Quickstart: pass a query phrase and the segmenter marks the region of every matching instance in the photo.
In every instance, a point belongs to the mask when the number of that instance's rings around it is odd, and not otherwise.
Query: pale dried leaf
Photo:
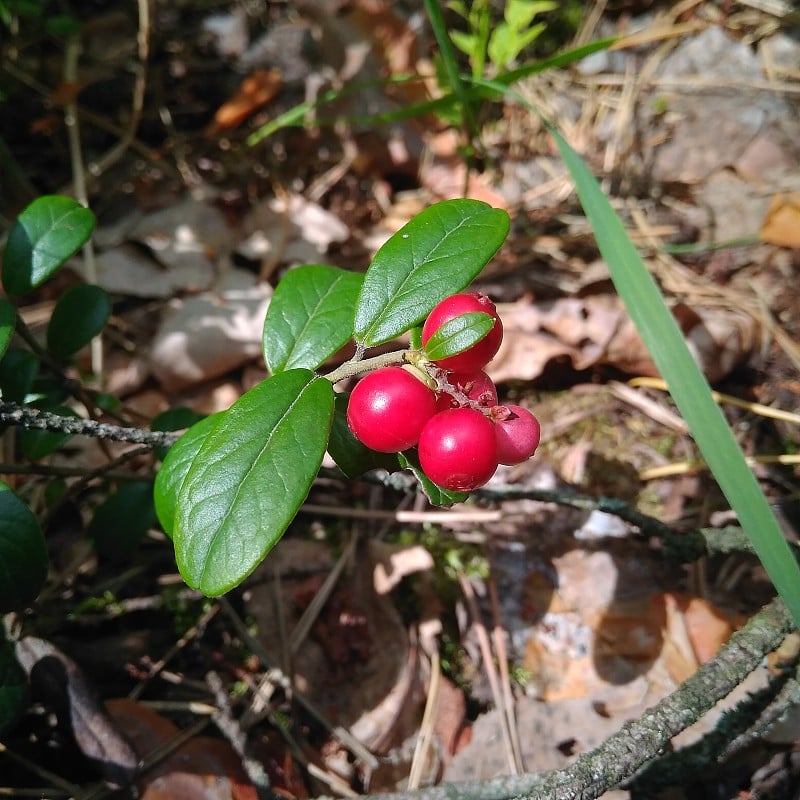
[[[499,352],[485,369],[497,383],[512,380],[532,380],[538,377],[551,361],[568,359],[574,369],[583,370],[597,366],[612,366],[628,374],[656,376],[656,369],[633,323],[617,295],[594,295],[583,298],[564,298],[540,304],[521,303],[502,305],[499,310],[504,326],[504,338]],[[757,347],[759,328],[753,317],[734,309],[689,307],[684,304],[675,304],[673,311],[686,336],[690,349],[709,381],[717,381],[746,360]]]
[[[371,548],[372,554],[375,561],[374,586],[377,593],[381,595],[386,594],[396,587],[404,577],[415,573],[432,570],[434,566],[434,561],[429,551],[420,545],[407,547],[400,547],[389,543],[374,541]]]
[[[258,356],[262,348],[263,325],[269,300],[269,291],[266,285],[256,284],[254,276],[244,271],[232,270],[225,275],[218,290],[187,298],[174,304],[163,320],[151,346],[152,372],[166,390],[173,390],[196,384],[224,374]]]

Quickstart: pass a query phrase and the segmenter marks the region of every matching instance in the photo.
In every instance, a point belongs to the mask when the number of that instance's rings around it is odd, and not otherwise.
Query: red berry
[[[423,325],[422,336],[422,344],[426,344],[430,338],[443,324],[460,315],[472,312],[484,312],[495,318],[494,325],[487,335],[469,349],[450,357],[435,362],[441,367],[448,370],[462,372],[472,372],[481,368],[491,360],[499,349],[503,335],[503,327],[493,302],[486,296],[477,292],[452,295],[439,303],[430,313]]]
[[[447,382],[469,399],[483,407],[490,408],[498,404],[497,389],[489,376],[482,369],[472,372],[448,373]],[[437,408],[443,410],[460,406],[455,397],[443,390],[438,397]]]
[[[433,391],[408,371],[400,367],[391,366],[379,369],[367,375],[358,382],[352,392],[348,403],[347,421],[351,431],[366,446],[379,452],[399,452],[415,445],[425,424],[436,412],[436,399]]]
[[[470,491],[486,483],[493,476],[498,464],[494,426],[486,416],[473,408],[461,407],[436,413],[426,424],[420,436],[418,450],[420,463],[424,472],[431,480],[442,488],[454,491]]]
[[[521,463],[531,457],[539,445],[540,437],[540,424],[533,414],[523,407],[514,404],[501,407],[510,413],[504,418],[496,418],[495,425],[498,458],[499,464],[510,465]]]

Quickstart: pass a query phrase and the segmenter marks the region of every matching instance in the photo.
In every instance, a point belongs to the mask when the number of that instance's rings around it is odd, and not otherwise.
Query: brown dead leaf
[[[257,793],[246,777],[240,759],[229,745],[221,740],[198,736],[183,744],[156,766],[146,772],[137,783],[142,800],[256,800]],[[146,759],[155,751],[180,735],[180,729],[169,720],[142,704],[123,698],[108,701],[106,707],[118,728],[123,731],[133,744],[140,759]]]
[[[504,338],[500,350],[486,370],[495,382],[514,380],[532,380],[540,376],[549,362],[558,359],[568,359],[577,371],[599,366],[612,366],[629,374],[651,376],[658,375],[655,366],[620,298],[615,295],[592,295],[584,298],[563,298],[536,304],[523,302],[498,307],[504,325]],[[690,349],[709,381],[717,381],[749,357],[758,344],[758,326],[751,316],[734,309],[689,307],[682,303],[674,305],[673,312],[685,335]]]
[[[675,594],[674,598],[683,616],[689,640],[698,663],[703,664],[712,659],[727,641],[735,629],[735,622],[719,608],[702,598]]]
[[[392,596],[375,592],[375,572],[377,563],[385,562],[385,552],[375,551],[376,542],[370,540],[362,545],[346,579],[341,579],[315,622],[309,635],[299,642],[293,661],[296,684],[324,713],[333,717],[370,749],[383,751],[415,732],[422,699],[422,677],[416,652],[410,645],[408,633]],[[305,543],[302,554],[297,553],[298,544],[286,536],[274,550],[267,569],[257,571],[247,610],[258,625],[260,639],[271,644],[280,640],[280,627],[275,612],[275,592],[281,593],[286,629],[292,630],[331,567],[330,547],[322,543]],[[298,565],[302,565],[305,574],[298,574]]]
[[[76,102],[77,97],[82,87],[79,83],[75,82],[62,81],[55,88],[51,95],[50,99],[53,105],[62,107]]]
[[[438,700],[436,708],[436,716],[433,723],[434,730],[442,746],[444,753],[450,755],[454,754],[467,743],[467,735],[466,699],[462,690],[445,676],[440,679]]]
[[[759,236],[762,241],[782,247],[795,248],[800,248],[800,192],[783,192],[773,198],[759,232]]]
[[[450,199],[464,197],[483,201],[496,208],[508,209],[508,200],[493,189],[487,176],[474,170],[467,171],[463,158],[456,156],[436,159],[428,166],[421,162],[419,176],[421,184],[430,190],[438,199]]]
[[[48,641],[34,637],[25,637],[16,643],[16,655],[20,664],[29,676],[33,686],[38,688],[55,707],[60,719],[69,726],[82,753],[90,760],[96,763],[103,777],[112,783],[126,785],[132,777],[138,760],[134,750],[101,705],[93,688],[75,662]]]
[[[256,112],[272,101],[280,90],[282,82],[281,74],[278,69],[262,70],[254,72],[242,81],[236,95],[230,99],[219,108],[207,130],[207,134],[213,136],[223,131],[235,128]]]

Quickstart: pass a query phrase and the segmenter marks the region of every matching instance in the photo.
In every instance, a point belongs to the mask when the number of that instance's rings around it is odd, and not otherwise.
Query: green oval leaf
[[[331,383],[303,368],[276,374],[247,392],[226,412],[201,445],[178,492],[173,534],[178,568],[188,584],[211,596],[222,594],[241,582],[277,543],[307,495],[325,453],[332,419],[334,399]]]
[[[0,613],[23,609],[34,601],[46,579],[48,570],[48,557],[43,535],[37,519],[25,503],[4,483],[0,481]]]
[[[116,492],[111,493],[101,505],[97,507],[88,528],[88,535],[101,555],[114,560],[128,559],[155,521],[152,485],[148,482],[137,482],[121,486]]]
[[[13,644],[3,639],[0,633],[0,734],[19,717],[24,709],[28,694],[28,681],[25,673],[16,658]]]
[[[16,317],[16,313],[14,308],[11,304],[4,300],[0,299],[0,359],[5,354],[7,350],[14,333]]]
[[[46,339],[49,352],[58,359],[65,359],[75,354],[101,332],[107,323],[111,313],[111,301],[107,292],[99,286],[88,284],[80,284],[70,288],[60,297],[53,310],[47,329]]]
[[[432,505],[446,507],[452,506],[455,502],[464,502],[470,495],[465,492],[456,492],[444,489],[435,484],[424,472],[419,463],[416,450],[411,449],[397,454],[401,467],[411,470]]]
[[[477,200],[461,199],[445,201],[432,205],[409,222],[388,240],[379,250],[364,277],[364,281],[357,303],[354,324],[354,336],[367,347],[383,343],[419,324],[440,300],[465,288],[477,275],[502,244],[509,230],[508,213]]]
[[[363,275],[331,266],[319,265],[304,265],[288,272],[279,283],[267,311],[263,332],[263,349],[266,365],[273,374],[293,368],[315,369],[344,345],[351,336],[356,301],[363,281]]]
[[[437,361],[460,353],[468,349],[485,337],[494,326],[495,318],[484,312],[469,312],[453,318],[444,323],[430,338],[424,348],[425,355],[432,361]]]
[[[219,421],[225,412],[219,412],[194,423],[168,451],[156,476],[154,488],[154,504],[157,517],[166,535],[172,539],[178,494],[191,465],[200,448],[210,432]]]
[[[4,400],[22,403],[31,390],[39,368],[39,359],[35,354],[28,350],[20,348],[10,348],[0,362],[0,391]]]
[[[46,195],[35,200],[21,212],[10,232],[3,258],[2,277],[5,290],[10,294],[19,295],[42,284],[89,239],[95,224],[94,214],[72,198],[56,195]]]
[[[19,440],[23,455],[30,461],[37,461],[56,451],[72,438],[72,434],[39,429],[27,428],[19,431]],[[78,417],[77,411],[65,406],[40,405],[36,403],[37,408],[64,416]]]

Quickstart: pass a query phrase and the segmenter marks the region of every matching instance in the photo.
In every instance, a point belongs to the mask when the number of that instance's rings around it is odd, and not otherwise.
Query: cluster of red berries
[[[385,367],[368,374],[355,386],[348,403],[347,420],[351,431],[367,447],[384,453],[399,452],[417,445],[420,464],[427,477],[442,488],[455,491],[469,491],[485,484],[500,464],[510,465],[520,463],[533,455],[539,443],[540,425],[532,413],[518,405],[499,405],[496,387],[483,368],[497,353],[503,337],[503,328],[493,303],[484,295],[476,292],[452,295],[437,305],[426,319],[422,331],[422,345],[446,322],[467,312],[485,312],[494,318],[494,325],[485,337],[465,351],[433,363],[433,367],[427,375],[414,367]]]

